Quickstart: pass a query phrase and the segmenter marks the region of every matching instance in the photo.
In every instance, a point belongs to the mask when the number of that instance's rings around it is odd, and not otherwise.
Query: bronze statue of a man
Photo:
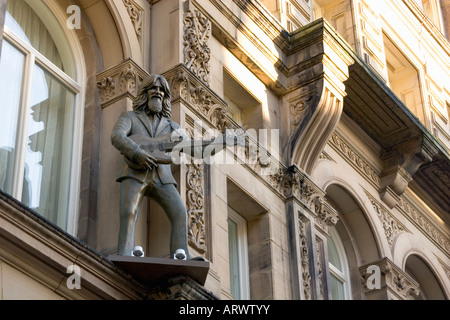
[[[180,126],[176,123],[170,120],[171,114],[171,98],[170,89],[166,79],[160,75],[150,75],[140,85],[137,96],[133,104],[133,110],[125,112],[119,118],[113,129],[111,137],[112,144],[123,154],[126,160],[117,180],[120,184],[120,224],[118,244],[118,255],[131,255],[134,247],[135,226],[144,196],[151,197],[163,208],[169,219],[172,226],[170,242],[170,251],[172,257],[178,249],[183,249],[189,260],[187,221],[187,211],[176,186],[176,182],[172,174],[170,164],[158,162],[155,156],[132,138],[136,136],[154,138],[170,135],[175,131],[179,130]]]

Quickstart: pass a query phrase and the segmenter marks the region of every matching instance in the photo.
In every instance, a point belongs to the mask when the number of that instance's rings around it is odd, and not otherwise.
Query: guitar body
[[[153,138],[141,135],[132,135],[128,137],[140,146],[144,150],[154,158],[155,158],[157,164],[171,164],[172,162],[171,156],[167,152],[171,150],[165,150],[164,146],[171,143],[172,134],[165,135]],[[137,163],[132,161],[126,157],[124,157],[129,167],[136,170],[144,170],[144,168]]]

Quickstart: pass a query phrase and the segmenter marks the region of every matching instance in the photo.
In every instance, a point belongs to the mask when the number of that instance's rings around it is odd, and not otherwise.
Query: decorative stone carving
[[[308,95],[306,96],[302,96],[293,100],[289,103],[290,107],[291,121],[291,125],[293,130],[296,130],[302,121],[307,111],[307,105],[308,101],[312,99],[314,97],[312,95]]]
[[[128,59],[113,67],[102,72],[97,75],[97,87],[99,90],[101,100],[101,104],[103,108],[125,97],[128,97],[132,99],[136,96],[138,87],[141,81],[149,74],[141,68],[131,59]]]
[[[322,229],[327,230],[327,226],[335,226],[338,221],[337,212],[321,197],[316,197],[314,200],[314,211],[316,214],[316,223],[322,227]]]
[[[324,275],[322,266],[323,252],[323,242],[320,238],[316,237],[316,246],[317,266],[318,281],[319,287],[319,295],[320,299],[325,300]]]
[[[305,204],[315,216],[316,225],[326,232],[328,226],[334,226],[338,220],[338,213],[325,201],[325,193],[319,188],[296,167],[294,166],[287,169],[279,168],[274,174],[270,176],[269,180],[274,187],[285,197],[295,197]]]
[[[310,267],[309,256],[308,241],[308,237],[306,231],[306,224],[307,222],[299,212],[298,220],[299,218],[299,227],[300,245],[299,243],[300,249],[300,258],[302,270],[302,278],[303,292],[305,300],[311,300],[312,298],[311,280]]]
[[[151,300],[219,300],[215,295],[208,291],[196,281],[189,277],[185,276],[177,276],[164,280],[158,281],[149,288],[148,299]]]
[[[115,82],[113,77],[102,77],[97,83],[97,87],[99,88],[100,92],[101,99],[102,101],[106,101],[110,99],[115,96],[116,91],[116,87]]]
[[[358,172],[372,184],[375,188],[380,189],[381,185],[379,174],[360,154],[360,153],[353,148],[336,130],[332,135],[332,136],[329,142],[330,146],[336,151]]]
[[[412,222],[415,225],[421,230],[423,234],[431,240],[439,248],[448,255],[450,255],[450,239],[449,235],[442,231],[431,223],[430,220],[425,213],[415,208],[404,194],[399,200],[397,206]]]
[[[191,1],[187,0],[187,4],[186,12],[184,16],[184,63],[188,69],[189,69],[204,82],[209,85],[210,83],[210,65],[211,51],[208,45],[208,41],[211,36],[211,21],[206,17],[197,9],[193,6]]]
[[[131,65],[128,65],[124,67],[119,76],[119,87],[121,92],[136,92],[138,86],[136,82],[137,82],[138,76],[136,69]]]
[[[191,70],[187,70],[185,66],[180,65],[165,75],[171,85],[172,101],[182,99],[184,104],[189,107],[192,111],[198,115],[200,119],[204,119],[210,127],[215,128],[222,132],[230,126],[227,117],[226,103],[218,97],[203,83],[197,79]]]
[[[369,277],[373,274],[367,272],[369,265],[364,266],[360,268],[361,281],[365,290],[368,295],[374,290],[383,290],[385,294],[385,299],[392,299],[411,300],[416,298],[420,292],[418,283],[386,257],[375,263],[371,264],[371,266],[378,266],[380,269],[382,278],[380,282],[382,287],[379,289],[369,289],[367,285]]]
[[[131,20],[134,27],[137,38],[139,42],[141,42],[143,33],[143,14],[144,10],[132,0],[123,0],[123,2],[126,8]]]
[[[188,215],[188,234],[189,244],[200,253],[203,254],[207,251],[206,240],[205,214],[204,191],[204,165],[193,163],[188,165],[187,164],[186,193],[186,203]]]
[[[366,193],[381,222],[383,226],[384,232],[390,246],[392,247],[393,241],[398,234],[405,231],[408,231],[405,226],[398,221],[386,208],[372,197],[369,192],[366,191]]]

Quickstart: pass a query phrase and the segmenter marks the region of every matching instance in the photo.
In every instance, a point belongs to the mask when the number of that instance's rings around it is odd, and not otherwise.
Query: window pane
[[[343,271],[342,268],[341,259],[340,261],[339,253],[336,246],[335,242],[334,242],[332,237],[330,237],[327,242],[328,248],[328,253],[329,263],[330,263],[335,266],[338,270]]]
[[[230,270],[230,281],[231,293],[234,299],[238,300],[241,299],[240,290],[240,274],[239,269],[240,271],[239,260],[238,237],[237,224],[229,218],[228,221],[228,232],[229,248]]]
[[[331,285],[332,299],[335,300],[343,300],[345,299],[344,284],[336,277],[332,274],[330,274],[330,281]]]
[[[64,86],[48,73],[36,65],[34,69],[31,105],[28,130],[28,143],[26,147],[26,155],[22,202],[62,228],[66,229],[66,216],[69,194],[69,185],[72,145],[73,120],[75,97]]]
[[[16,154],[16,138],[19,110],[20,106],[24,63],[25,56],[6,41],[3,40],[0,64],[0,96],[2,100],[0,104],[0,126],[1,130],[0,139],[0,189],[7,193],[12,193],[13,171]]]
[[[70,47],[65,39],[64,33],[56,19],[47,7],[40,1],[35,1],[15,0],[7,2],[7,11],[5,19],[5,23],[16,35],[36,49],[59,68],[73,78],[74,74],[73,61],[71,55],[66,49]]]

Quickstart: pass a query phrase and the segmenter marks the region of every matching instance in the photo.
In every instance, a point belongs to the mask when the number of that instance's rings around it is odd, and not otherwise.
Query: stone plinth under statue
[[[108,259],[123,270],[133,276],[133,278],[148,287],[148,298],[152,300],[216,300],[219,299],[203,287],[209,272],[210,264],[208,261],[167,259],[163,258],[140,257],[117,255],[109,255]]]
[[[206,261],[186,260],[167,259],[163,258],[142,257],[138,257],[118,255],[111,255],[107,258],[112,262],[131,274],[137,279],[146,284],[152,284],[160,280],[178,276],[188,276],[197,282],[201,285],[204,285],[209,271],[210,263]]]

